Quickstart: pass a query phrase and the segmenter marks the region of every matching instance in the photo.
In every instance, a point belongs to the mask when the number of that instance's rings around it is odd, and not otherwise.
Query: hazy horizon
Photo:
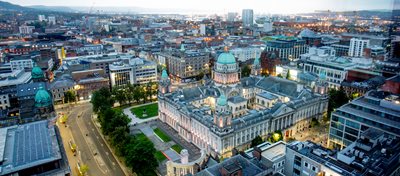
[[[40,5],[49,6],[85,7],[93,7],[94,10],[106,7],[127,8],[133,7],[164,10],[175,9],[202,11],[212,13],[218,13],[239,12],[243,9],[253,9],[255,13],[278,13],[283,14],[304,13],[313,12],[317,10],[345,11],[362,10],[376,10],[393,9],[393,0],[279,0],[281,1],[273,0],[250,0],[231,3],[238,0],[201,0],[203,1],[189,0],[184,1],[178,0],[128,0],[90,0],[86,1],[76,0],[63,1],[59,0],[29,0],[29,2],[26,0],[4,0],[4,1],[24,6]]]

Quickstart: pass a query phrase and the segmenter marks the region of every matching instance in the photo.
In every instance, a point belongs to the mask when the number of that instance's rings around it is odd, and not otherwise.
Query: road
[[[118,164],[116,160],[100,135],[98,131],[95,127],[92,120],[92,107],[90,103],[83,103],[72,106],[59,111],[57,112],[69,112],[69,117],[66,124],[68,125],[68,127],[62,126],[59,128],[66,128],[61,132],[65,133],[69,131],[71,134],[72,140],[76,143],[77,147],[77,157],[82,164],[86,164],[89,168],[88,175],[93,176],[108,176],[110,175],[121,176],[125,175],[121,168]],[[71,169],[75,169],[77,167],[71,165]],[[71,139],[67,139],[68,141]]]

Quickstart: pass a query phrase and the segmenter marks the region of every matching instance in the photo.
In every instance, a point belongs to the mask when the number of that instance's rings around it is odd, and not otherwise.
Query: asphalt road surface
[[[81,159],[81,164],[86,164],[89,168],[88,175],[93,176],[121,176],[125,175],[110,151],[105,142],[94,125],[92,119],[92,107],[90,103],[81,103],[68,108],[64,108],[63,110],[71,113],[70,114],[67,123],[68,127],[72,134],[73,139],[77,146],[77,157]],[[71,166],[71,169],[76,169],[76,166]]]

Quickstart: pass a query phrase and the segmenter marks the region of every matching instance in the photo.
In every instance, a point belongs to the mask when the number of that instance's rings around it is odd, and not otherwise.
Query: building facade
[[[253,76],[245,78],[240,78],[239,69],[238,65],[233,55],[227,52],[220,54],[214,67],[212,73],[212,80],[205,80],[203,86],[191,88],[180,89],[174,92],[166,91],[159,94],[159,117],[161,121],[167,124],[177,131],[180,136],[200,148],[217,155],[230,155],[230,151],[235,147],[246,147],[255,136],[259,135],[264,137],[278,130],[283,131],[284,137],[289,137],[295,134],[299,130],[307,127],[312,118],[320,118],[327,109],[327,97],[323,94],[307,89],[295,82],[275,77],[267,77]],[[255,101],[257,94],[264,92],[274,95],[274,102],[267,107],[256,109],[257,105]],[[169,84],[166,84],[169,77],[165,76],[161,80],[159,89],[168,90],[170,89],[162,89]]]
[[[143,84],[151,82],[156,82],[157,80],[157,66],[155,62],[150,61],[140,58],[131,58],[126,61],[116,62],[110,65],[110,82],[112,87],[117,86],[123,86],[129,84]]]
[[[253,26],[254,16],[253,18],[254,13],[253,15],[253,10],[251,9],[243,9],[242,12],[242,19],[243,27],[249,27]]]
[[[373,90],[358,98],[342,106],[332,113],[330,127],[328,145],[338,148],[342,148],[349,145],[357,139],[360,138],[361,133],[370,128],[379,130],[384,132],[384,133],[399,137],[400,135],[400,121],[398,120],[400,117],[400,98],[393,94],[386,92]]]
[[[308,44],[307,46],[306,41],[298,38],[281,36],[270,37],[265,43],[266,43],[265,51],[267,52],[272,51],[277,51],[278,55],[279,58],[287,60],[292,60],[300,58],[300,55],[306,53],[308,49]]]
[[[364,49],[369,48],[369,40],[360,39],[354,38],[353,37],[350,41],[349,54],[349,56],[354,57],[360,57],[364,56]]]
[[[263,50],[259,48],[252,47],[249,47],[245,48],[235,48],[230,50],[232,54],[236,57],[238,61],[243,62],[253,59],[258,58],[260,57],[261,53]]]
[[[166,54],[167,69],[174,80],[181,82],[189,81],[198,76],[200,73],[207,74],[209,73],[209,67],[210,57],[208,52],[198,51],[188,51],[181,47],[181,49],[170,52]]]

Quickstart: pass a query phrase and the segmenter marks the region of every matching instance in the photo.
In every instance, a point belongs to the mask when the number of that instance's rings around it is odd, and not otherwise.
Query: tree
[[[102,112],[102,111],[107,109],[113,107],[114,103],[114,100],[110,91],[108,88],[101,88],[93,93],[92,97],[91,102],[93,106],[93,111],[96,112]]]
[[[68,91],[64,93],[64,103],[75,102],[76,100],[76,95],[74,91],[70,90],[68,90]]]
[[[286,75],[286,79],[290,80],[291,78],[290,71],[289,69]]]
[[[122,156],[123,156],[124,150],[124,148],[128,141],[129,135],[128,133],[129,129],[125,127],[121,126],[122,127],[116,127],[114,131],[110,133],[110,141],[112,145],[116,148],[116,151],[117,155]]]
[[[139,103],[140,100],[142,96],[141,87],[142,86],[135,86],[133,90],[132,96],[135,101],[135,102]]]
[[[319,125],[319,121],[315,118],[312,118],[310,126],[313,127],[315,127]]]
[[[126,161],[127,166],[131,167],[133,172],[134,171],[140,175],[144,175],[147,173],[152,173],[158,165],[158,163],[154,155],[156,151],[152,142],[148,140],[141,140],[133,138],[126,147],[126,151],[125,155]]]
[[[198,80],[201,80],[204,76],[204,72],[202,70],[199,74],[199,75],[196,76],[197,81]]]
[[[263,143],[263,140],[262,139],[259,135],[255,137],[251,142],[251,146],[249,147],[254,147],[262,143]]]
[[[276,76],[282,78],[284,77],[280,74],[279,74]]]
[[[127,94],[126,89],[125,89],[121,87],[114,87],[112,93],[114,96],[116,101],[118,101],[120,105],[124,105],[126,103],[127,99]]]
[[[250,75],[251,71],[251,69],[249,65],[247,65],[243,67],[241,74],[242,77],[248,77]]]
[[[89,169],[87,165],[86,164],[82,164],[80,167],[80,172],[83,174],[81,175],[85,175]]]
[[[327,115],[330,119],[331,112],[335,109],[347,103],[348,103],[349,99],[344,91],[342,87],[339,90],[335,89],[331,89],[328,91],[329,97],[328,109],[328,113]]]
[[[279,130],[278,130],[273,133],[272,134],[268,139],[268,141],[272,142],[273,143],[283,140],[283,136],[281,131]]]

